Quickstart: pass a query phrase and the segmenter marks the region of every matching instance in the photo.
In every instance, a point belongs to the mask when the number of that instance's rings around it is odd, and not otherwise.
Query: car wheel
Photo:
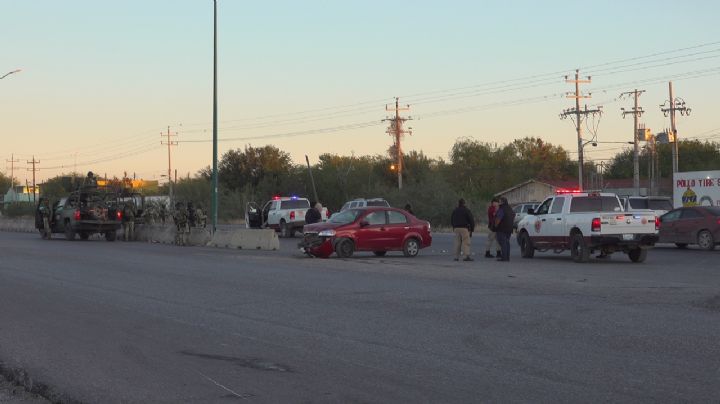
[[[74,230],[69,222],[68,221],[65,225],[65,235],[66,239],[71,241],[75,239],[76,232]]]
[[[387,251],[375,251],[373,252],[375,256],[382,257],[386,255]]]
[[[580,233],[576,233],[571,236],[571,255],[574,261],[580,263],[584,263],[589,261],[590,253],[589,249],[586,244],[583,235]]]
[[[522,231],[519,236],[518,241],[520,245],[521,253],[522,258],[533,258],[534,256],[535,249],[529,236],[526,231]]]
[[[89,238],[89,233],[84,232],[80,232],[79,235],[80,239],[83,240],[88,240]]]
[[[675,243],[676,246],[680,249],[686,249],[688,245],[687,243]]]
[[[628,252],[628,255],[631,261],[635,263],[640,263],[644,262],[647,256],[647,249],[638,248],[634,248]]]
[[[105,240],[111,242],[116,240],[116,233],[115,231],[105,232]]]
[[[336,243],[335,250],[339,258],[349,258],[353,255],[355,247],[353,241],[347,238],[343,238]]]
[[[290,237],[290,230],[287,224],[284,220],[281,220],[280,225],[280,237],[281,237],[285,238]]]
[[[703,230],[698,233],[697,239],[697,243],[700,248],[704,250],[708,250],[709,251],[715,249],[715,241],[713,236],[711,232],[707,230]]]
[[[420,248],[420,243],[418,239],[414,238],[410,238],[405,241],[403,248],[403,252],[404,256],[409,257],[414,257],[418,255]]]

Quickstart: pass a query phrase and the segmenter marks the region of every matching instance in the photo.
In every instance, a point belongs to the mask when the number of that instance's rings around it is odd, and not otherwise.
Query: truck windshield
[[[672,203],[666,199],[637,199],[631,198],[629,201],[631,209],[641,209],[662,210],[666,210],[668,211],[673,209]]]
[[[617,198],[613,196],[589,196],[585,197],[572,197],[570,211],[571,213],[592,212],[620,212],[622,209]]]
[[[280,209],[284,210],[289,209],[308,209],[310,208],[310,204],[308,200],[306,199],[299,199],[295,200],[289,200],[281,201],[281,205]]]
[[[374,206],[389,207],[389,203],[387,201],[383,200],[368,200],[367,202],[367,206]]]
[[[350,210],[346,210],[332,216],[329,221],[332,223],[343,224],[354,222],[362,210],[352,209]]]

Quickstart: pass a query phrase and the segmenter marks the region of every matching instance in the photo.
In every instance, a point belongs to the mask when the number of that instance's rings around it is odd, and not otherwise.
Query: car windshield
[[[310,208],[310,204],[308,200],[306,199],[299,199],[295,200],[287,200],[281,201],[281,205],[280,209],[308,209]]]
[[[361,210],[355,209],[349,209],[351,210],[346,210],[334,215],[330,218],[329,222],[339,224],[345,224],[353,222],[358,216],[361,212]]]
[[[666,210],[668,211],[673,209],[672,203],[666,199],[637,199],[633,198],[629,200],[630,206],[633,209],[641,209],[662,210]]]
[[[574,213],[583,212],[618,212],[622,210],[617,197],[611,196],[589,196],[585,197],[576,197],[572,198],[570,212]]]

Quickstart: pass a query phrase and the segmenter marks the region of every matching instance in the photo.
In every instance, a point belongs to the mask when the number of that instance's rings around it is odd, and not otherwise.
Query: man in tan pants
[[[454,250],[455,256],[454,261],[459,261],[461,252],[464,257],[462,261],[473,261],[473,259],[470,255],[470,240],[475,224],[473,216],[469,209],[465,205],[465,200],[461,198],[458,202],[458,206],[453,211],[451,217],[451,223],[455,236],[455,243]]]

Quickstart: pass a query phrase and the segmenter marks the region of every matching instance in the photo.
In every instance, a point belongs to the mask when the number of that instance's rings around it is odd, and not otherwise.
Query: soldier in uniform
[[[132,241],[134,238],[135,210],[134,203],[131,201],[124,203],[122,214],[122,221],[124,241]]]
[[[207,223],[207,217],[202,208],[202,206],[198,206],[196,209],[196,214],[195,212],[197,228],[198,227],[205,228]]]
[[[196,212],[192,202],[188,202],[187,206],[188,220],[188,224],[190,228],[192,228],[196,226]]]
[[[43,199],[39,207],[40,214],[42,219],[43,231],[43,238],[50,240],[52,236],[52,234],[50,226],[50,222],[52,217],[52,210],[49,203],[49,199]]]
[[[161,201],[160,203],[158,215],[159,216],[159,220],[163,226],[164,225],[165,225],[167,213],[167,209],[166,205],[164,201]]]
[[[188,242],[188,235],[189,231],[187,210],[185,208],[182,203],[178,202],[175,207],[175,211],[173,217],[176,227],[177,231],[175,241],[177,245],[185,246]]]

